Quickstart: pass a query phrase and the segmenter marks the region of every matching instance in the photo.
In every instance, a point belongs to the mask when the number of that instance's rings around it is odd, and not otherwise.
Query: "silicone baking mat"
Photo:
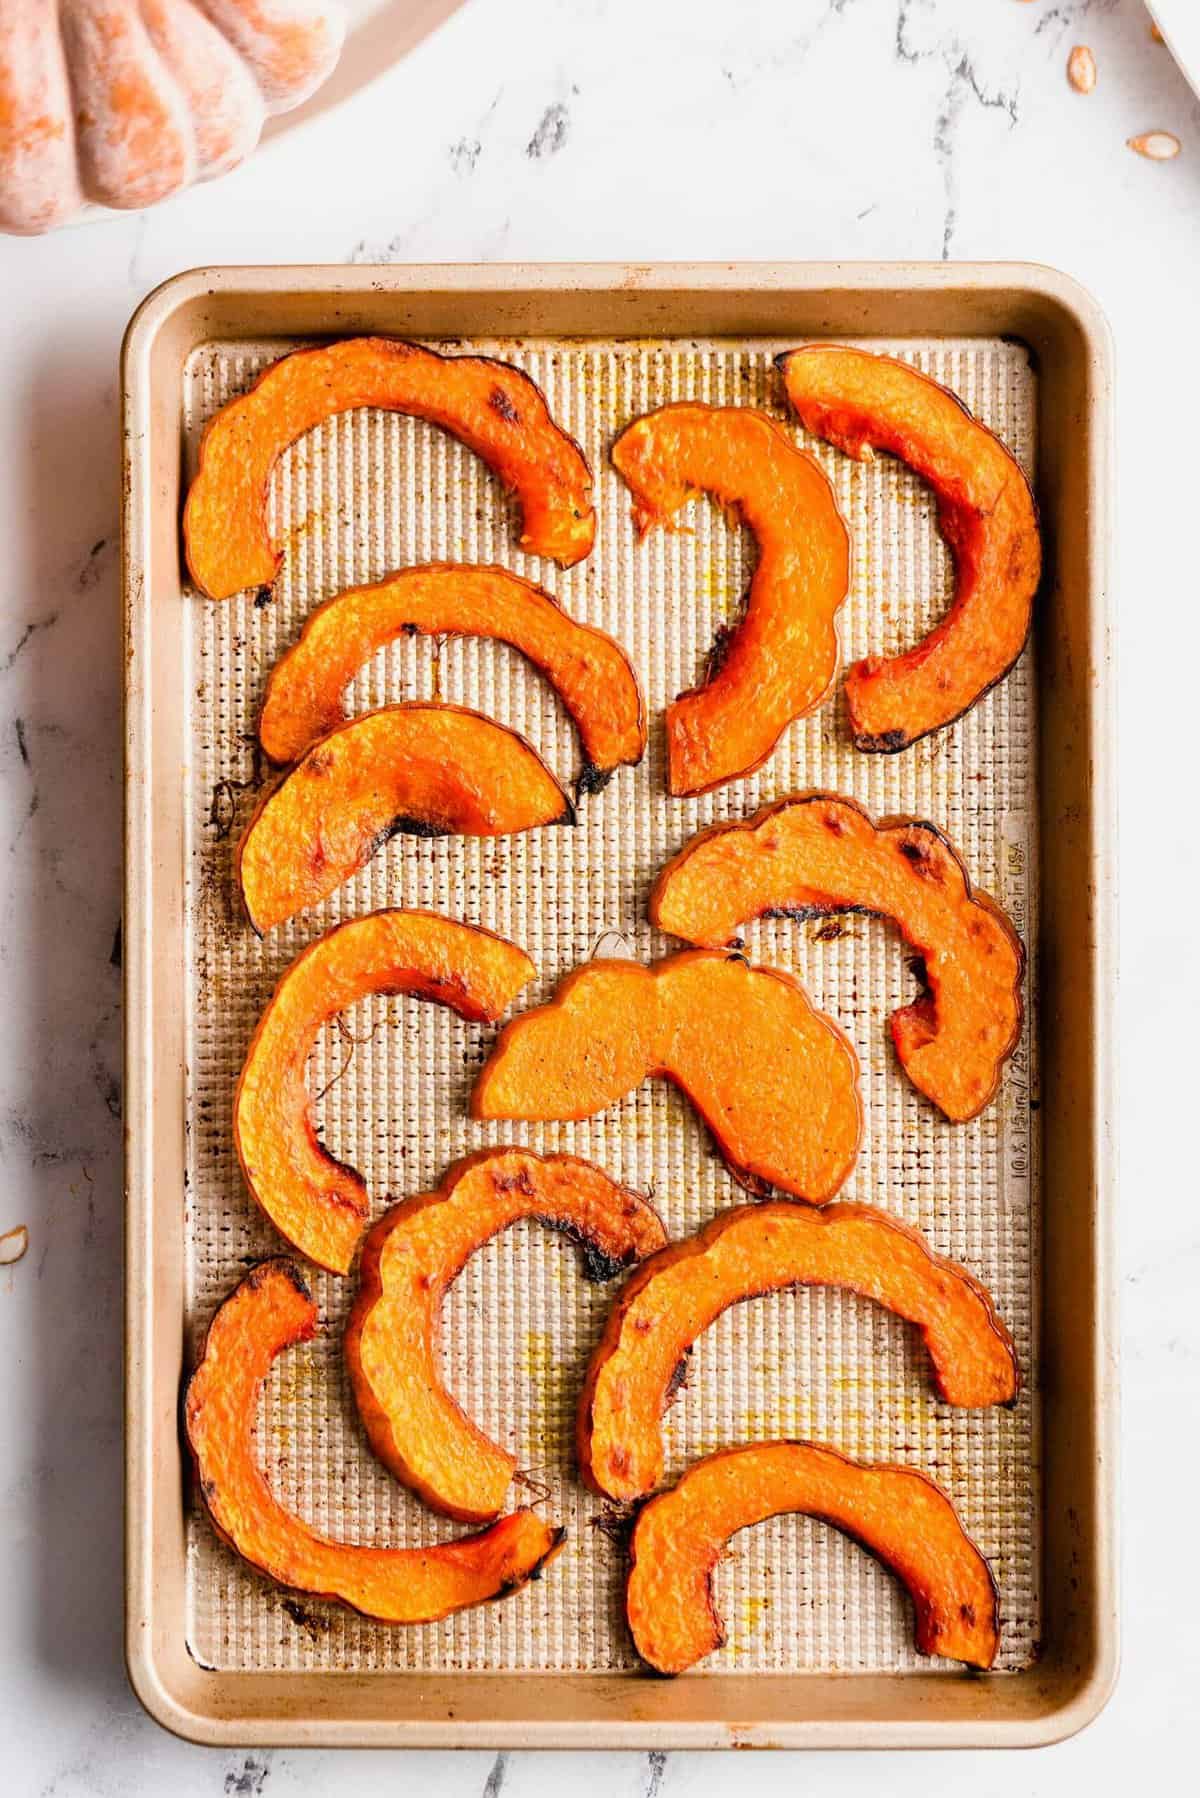
[[[1033,652],[962,721],[896,757],[859,755],[849,744],[839,696],[790,730],[767,765],[749,780],[689,802],[666,796],[661,713],[670,696],[695,682],[719,629],[735,619],[753,564],[753,543],[705,499],[691,503],[677,531],[637,539],[607,450],[617,430],[644,411],[677,398],[778,408],[771,341],[456,343],[517,362],[543,388],[556,419],[582,442],[597,477],[598,531],[593,555],[565,573],[516,550],[513,508],[487,469],[456,442],[419,421],[368,410],[334,419],[284,455],[271,487],[272,523],[286,554],[274,592],[192,603],[190,645],[188,1115],[189,1348],[194,1359],[213,1310],[255,1259],[287,1249],[244,1190],[231,1140],[232,1091],[256,1019],[287,962],[335,921],[384,905],[424,906],[494,929],[528,949],[539,973],[519,1004],[542,1001],[564,973],[595,952],[654,957],[679,946],[649,929],[644,908],[653,874],[697,828],[802,788],[852,794],[876,816],[913,813],[945,828],[978,885],[1008,906],[1030,950],[1026,1030],[996,1101],[972,1123],[952,1127],[906,1082],[892,1055],[886,1016],[916,990],[904,945],[890,925],[864,918],[755,924],[746,931],[749,959],[789,967],[852,1037],[861,1061],[866,1135],[846,1196],[903,1217],[986,1281],[1017,1343],[1025,1384],[1016,1408],[967,1413],[937,1401],[917,1334],[865,1300],[826,1289],[776,1295],[733,1308],[700,1342],[666,1425],[669,1477],[718,1446],[779,1435],[818,1439],[857,1457],[917,1466],[942,1482],[992,1565],[1002,1596],[1001,1670],[1028,1665],[1038,1644],[1037,1266],[1035,769]],[[323,907],[258,941],[238,912],[232,853],[262,777],[252,738],[267,673],[316,602],[413,562],[500,562],[544,583],[574,616],[604,627],[627,647],[644,686],[651,726],[648,756],[581,804],[579,825],[489,841],[396,839]],[[228,1670],[608,1670],[637,1666],[620,1612],[624,1559],[619,1522],[574,1477],[571,1436],[576,1395],[613,1290],[587,1284],[572,1246],[532,1224],[504,1233],[468,1265],[445,1306],[447,1383],[479,1424],[513,1450],[522,1471],[512,1502],[537,1502],[570,1531],[562,1557],[525,1593],[434,1626],[398,1630],[272,1587],[218,1543],[198,1505],[189,1525],[189,1649],[203,1665]],[[744,1199],[684,1098],[657,1081],[597,1118],[574,1125],[473,1124],[468,1092],[495,1034],[414,999],[366,1001],[326,1031],[309,1072],[324,1142],[365,1174],[376,1215],[391,1198],[431,1188],[454,1157],[492,1142],[578,1153],[652,1195],[674,1237]],[[782,1518],[738,1537],[716,1580],[728,1643],[706,1666],[715,1671],[907,1671],[931,1665],[913,1650],[910,1606],[895,1582],[841,1534],[808,1519]],[[356,1419],[339,1346],[354,1281],[314,1274],[322,1334],[276,1364],[258,1427],[258,1453],[279,1496],[324,1531],[352,1540],[418,1545],[456,1535],[372,1461]],[[944,607],[951,573],[928,491],[891,457],[859,465],[790,427],[827,469],[853,534],[852,588],[840,620],[844,661],[911,644]],[[524,733],[566,783],[579,768],[579,743],[552,691],[511,651],[490,641],[407,639],[380,653],[353,686],[352,710],[430,695],[477,708]],[[1002,340],[881,343],[951,386],[1034,472],[1034,378],[1025,350]],[[203,422],[290,344],[211,344],[192,355],[182,397],[189,473]]]

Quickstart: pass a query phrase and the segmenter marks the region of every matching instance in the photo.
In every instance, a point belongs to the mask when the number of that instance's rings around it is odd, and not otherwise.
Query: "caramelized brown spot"
[[[520,415],[507,394],[501,387],[495,386],[489,397],[489,403],[492,409],[509,424],[520,424]]]
[[[527,1169],[522,1168],[514,1173],[493,1172],[492,1177],[494,1189],[499,1193],[517,1191],[528,1196],[533,1196],[535,1189],[533,1182]]]

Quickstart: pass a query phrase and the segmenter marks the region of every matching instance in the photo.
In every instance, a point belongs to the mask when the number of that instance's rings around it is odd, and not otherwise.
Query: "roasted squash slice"
[[[523,516],[522,548],[569,566],[589,554],[594,538],[591,473],[579,446],[554,423],[539,388],[516,367],[484,357],[445,357],[416,343],[366,336],[291,354],[270,367],[249,392],[226,403],[207,425],[184,513],[184,541],[193,582],[209,597],[220,599],[274,580],[282,558],[267,534],[266,506],[269,477],[280,454],[301,435],[335,415],[369,406],[413,415],[449,431],[483,459],[520,500]]]
[[[687,1670],[723,1644],[725,1631],[714,1604],[713,1574],[734,1533],[783,1513],[802,1513],[832,1524],[860,1543],[904,1583],[914,1604],[918,1652],[955,1659],[980,1669],[991,1668],[999,1645],[998,1593],[987,1560],[966,1533],[948,1496],[925,1474],[899,1466],[863,1466],[820,1444],[775,1441],[726,1449],[695,1463],[672,1489],[649,1502],[640,1512],[633,1532],[626,1600],[627,1618],[638,1654],[657,1672],[673,1675]]]
[[[320,902],[363,867],[380,847],[397,834],[497,836],[575,820],[572,802],[532,748],[513,731],[471,710],[446,705],[413,703],[391,706],[350,721],[323,738],[261,799],[237,851],[239,880],[249,921],[260,934]]]
[[[660,929],[694,943],[713,947],[730,941],[739,926],[759,915],[809,917],[835,911],[863,911],[890,917],[922,958],[928,993],[892,1015],[891,1028],[897,1054],[913,1084],[955,1122],[978,1115],[997,1090],[1003,1064],[1020,1039],[1024,950],[1014,927],[994,902],[973,890],[963,862],[933,825],[912,820],[885,820],[876,827],[856,803],[833,795],[790,796],[741,823],[719,824],[697,836],[662,870],[651,893],[650,918]]]
[[[536,970],[524,952],[492,933],[422,911],[381,911],[342,924],[306,948],[283,975],[255,1031],[236,1091],[233,1120],[235,1145],[250,1192],[288,1241],[313,1261],[335,1273],[347,1273],[368,1214],[366,1188],[358,1173],[333,1159],[316,1139],[305,1078],[307,1061],[321,1026],[368,994],[409,994],[446,1005],[471,1021],[493,1021],[503,1012]]]
[[[375,1453],[393,1474],[438,1511],[464,1521],[485,1521],[500,1512],[516,1467],[515,1458],[477,1429],[450,1395],[441,1379],[439,1345],[441,1308],[445,1293],[470,1256],[501,1230],[522,1218],[533,1217],[577,1240],[583,1248],[585,1274],[603,1281],[666,1244],[662,1222],[644,1197],[613,1182],[597,1167],[567,1155],[544,1157],[524,1149],[485,1150],[452,1168],[437,1191],[393,1206],[370,1231],[363,1248],[360,1289],[346,1330],[345,1351],[358,1409]]]
[[[485,1532],[428,1548],[384,1548],[340,1542],[320,1534],[277,1502],[256,1462],[253,1449],[255,1417],[261,1387],[276,1357],[285,1349],[314,1336],[318,1310],[294,1265],[283,1258],[258,1264],[218,1309],[203,1354],[186,1392],[185,1424],[202,1492],[217,1533],[249,1563],[282,1585],[343,1603],[371,1618],[399,1625],[435,1621],[467,1607],[512,1593],[537,1575],[559,1549],[565,1533],[526,1509],[506,1516]]]
[[[835,1285],[868,1296],[922,1329],[941,1397],[954,1405],[979,1407],[1014,1401],[1020,1381],[1013,1347],[985,1289],[963,1268],[934,1254],[920,1233],[869,1207],[844,1204],[820,1211],[783,1200],[722,1213],[694,1237],[673,1243],[639,1269],[622,1290],[590,1365],[577,1416],[577,1450],[586,1483],[613,1499],[630,1500],[650,1492],[662,1480],[664,1462],[661,1419],[678,1387],[680,1370],[698,1336],[734,1303],[768,1292],[806,1285]]]
[[[640,418],[623,432],[612,449],[612,462],[634,494],[634,517],[640,531],[669,523],[696,491],[707,492],[755,534],[759,555],[741,622],[720,650],[720,666],[700,686],[677,697],[666,716],[670,792],[675,795],[695,794],[749,774],[767,759],[787,725],[819,705],[835,677],[839,657],[835,617],[846,596],[849,578],[849,537],[831,486],[817,462],[797,448],[774,420],[750,408],[676,404]]]
[[[692,950],[649,967],[623,960],[594,961],[562,981],[551,1003],[522,1014],[505,1027],[473,1090],[473,1115],[485,1119],[575,1120],[594,1115],[624,1097],[650,1076],[665,1075],[682,1089],[707,1123],[734,1178],[755,1193],[779,1186],[819,1205],[835,1196],[854,1166],[862,1133],[857,1057],[838,1026],[814,1008],[803,988],[790,975],[718,953]]]
[[[821,344],[793,351],[778,358],[788,399],[805,428],[859,460],[868,459],[877,448],[897,455],[934,488],[940,529],[956,561],[955,595],[946,616],[917,646],[894,658],[868,658],[848,670],[845,687],[851,730],[859,750],[894,752],[958,718],[1012,669],[1027,639],[1042,566],[1036,504],[1022,469],[999,438],[973,418],[957,396],[905,362],[861,350]]]
[[[339,594],[310,614],[298,643],[279,660],[271,674],[259,726],[261,746],[273,762],[290,763],[343,721],[342,691],[377,650],[404,634],[492,636],[515,647],[545,675],[558,692],[578,727],[586,758],[580,789],[594,792],[619,765],[638,762],[645,750],[646,734],[642,697],[635,674],[622,649],[603,632],[571,620],[547,592],[503,568],[435,565],[408,568],[378,583]]]

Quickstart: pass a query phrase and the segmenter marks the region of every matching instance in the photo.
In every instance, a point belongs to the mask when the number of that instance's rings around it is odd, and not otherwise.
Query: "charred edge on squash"
[[[529,1584],[540,1581],[547,1566],[554,1559],[566,1540],[567,1530],[565,1526],[557,1526],[553,1532],[551,1540],[546,1550],[526,1574],[509,1576],[501,1582],[493,1599],[497,1600],[520,1591]]]
[[[856,750],[866,753],[895,754],[919,739],[910,739],[904,731],[894,728],[880,734],[852,734],[853,744]]]
[[[726,1159],[721,1149],[719,1139],[712,1133],[718,1156],[722,1161],[733,1180],[756,1201],[763,1202],[771,1200],[779,1190],[772,1182],[746,1168]]]
[[[533,1212],[532,1218],[546,1228],[564,1237],[581,1252],[583,1276],[591,1283],[601,1285],[608,1284],[637,1261],[637,1250],[632,1245],[625,1255],[613,1255],[603,1249],[578,1221],[543,1212]],[[535,1188],[527,1169],[522,1168],[516,1174],[508,1175],[493,1173],[493,1187],[498,1194],[516,1190],[529,1197],[535,1196]]]
[[[575,793],[577,802],[588,796],[600,793],[607,787],[616,769],[602,767],[592,761],[584,762],[575,782]]]
[[[780,920],[802,923],[843,916],[854,915],[880,919],[885,919],[885,914],[864,904],[854,903],[822,905],[797,903],[768,907],[758,914],[763,920]]]
[[[721,621],[716,627],[710,647],[705,658],[700,688],[686,689],[675,697],[682,698],[713,683],[722,672],[729,658],[734,641],[746,617],[749,600],[749,588],[738,601],[738,610],[734,621]]]
[[[254,1262],[245,1278],[244,1283],[252,1291],[258,1291],[269,1275],[277,1273],[286,1278],[300,1297],[310,1303],[314,1302],[312,1292],[296,1264],[291,1259],[284,1257],[270,1257]]]
[[[666,1387],[664,1406],[664,1411],[672,1404],[680,1392],[687,1386],[693,1347],[689,1345],[675,1364]]]
[[[1042,544],[1042,567],[1038,585],[1030,601],[1030,623],[1023,640],[1009,663],[981,688],[970,704],[952,718],[907,738],[900,748],[913,746],[940,730],[948,729],[959,722],[1011,674],[1028,646],[1032,634],[1034,621],[1042,594],[1049,580],[1049,557],[1047,550],[1046,533],[1042,523],[1036,497],[1027,478],[1017,464],[1021,476],[1029,489],[1034,511],[1035,521]]]
[[[496,1170],[491,1170],[493,1190],[499,1194],[516,1191],[528,1197],[534,1197],[536,1190],[527,1167],[523,1166],[514,1173],[502,1173]]]
[[[637,1507],[629,1506],[623,1507],[611,1501],[605,1501],[599,1513],[591,1517],[590,1526],[621,1549],[627,1548],[637,1517]]]
[[[373,840],[372,855],[398,836],[405,835],[426,839],[441,839],[456,834],[450,827],[435,821],[402,814],[394,818],[378,832]]]
[[[540,1220],[548,1227],[563,1235],[581,1251],[583,1277],[591,1284],[607,1285],[629,1267],[636,1258],[636,1250],[632,1250],[624,1256],[611,1255],[588,1237],[580,1225],[551,1217]]]
[[[1039,584],[1032,598],[1030,624],[1025,636],[1012,659],[985,684],[962,710],[949,719],[911,735],[892,730],[876,736],[869,735],[853,736],[854,747],[862,752],[892,754],[915,746],[940,731],[948,730],[963,719],[1012,673],[1028,646],[1033,627],[1033,621],[1043,589],[1048,579],[1047,569],[1048,559],[1045,554],[1045,532],[1042,526],[1035,499],[1034,509],[1043,543],[1043,569]],[[902,738],[898,743],[890,741],[898,735]]]

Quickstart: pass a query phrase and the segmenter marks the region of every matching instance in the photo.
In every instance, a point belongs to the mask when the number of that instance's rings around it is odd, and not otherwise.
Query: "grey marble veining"
[[[1140,1776],[1183,1790],[1187,1760],[1171,1766],[1200,1681],[1200,1577],[1184,1531],[1200,1468],[1194,1430],[1200,1350],[1195,1293],[1200,1254],[1190,1127],[1200,960],[1188,896],[1197,890],[1191,677],[1200,647],[1194,588],[1196,325],[1200,295],[1200,109],[1134,0],[472,0],[438,34],[346,108],[283,136],[235,175],[145,216],[95,222],[41,242],[0,241],[0,1232],[25,1222],[29,1253],[0,1276],[0,1789],[18,1794],[88,1795],[444,1792],[447,1798],[528,1798],[568,1790],[649,1798],[718,1791],[747,1764],[694,1756],[344,1755],[190,1749],[145,1720],[124,1681],[121,1638],[120,678],[117,423],[119,334],[135,304],[160,278],[202,261],[944,257],[1026,258],[1060,264],[1093,288],[1114,323],[1120,374],[1117,594],[1121,653],[1123,1290],[1125,1673],[1103,1719],[1071,1747],[1018,1763],[956,1757],[951,1775],[981,1789],[1127,1791]],[[771,1790],[935,1791],[949,1763],[916,1756],[755,1760],[753,1778]],[[1125,149],[1126,137],[1158,126],[1184,140],[1177,163],[1152,166]],[[1066,86],[1065,57],[1075,41],[1092,45],[1101,79],[1086,100]]]

